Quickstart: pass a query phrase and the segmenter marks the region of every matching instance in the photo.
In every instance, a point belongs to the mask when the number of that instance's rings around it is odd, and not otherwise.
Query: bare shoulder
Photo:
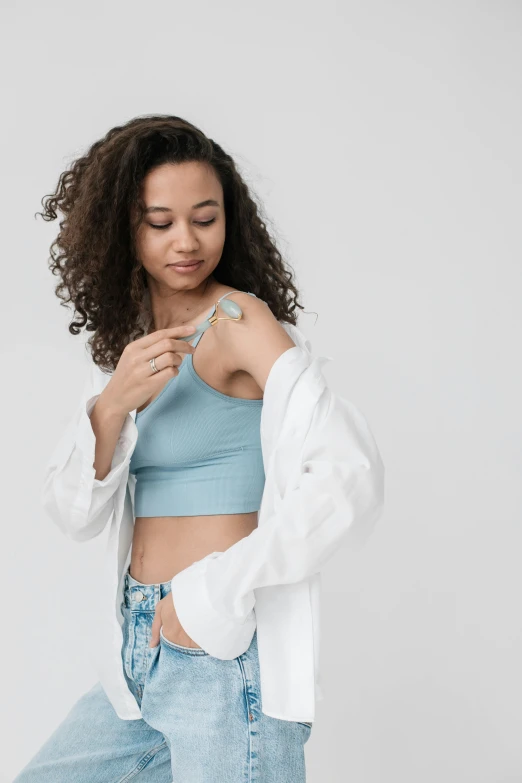
[[[216,331],[222,349],[221,353],[225,358],[227,370],[231,373],[243,371],[249,373],[263,391],[272,366],[282,353],[296,345],[286,330],[263,301],[244,292],[233,292],[226,299],[234,301],[241,307],[244,316],[238,321],[220,321],[215,325],[219,327]],[[225,316],[218,307],[218,316]]]

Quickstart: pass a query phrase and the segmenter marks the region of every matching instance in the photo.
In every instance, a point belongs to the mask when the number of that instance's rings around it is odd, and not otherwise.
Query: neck
[[[160,290],[154,281],[149,281],[149,301],[155,330],[171,328],[184,325],[195,320],[201,314],[213,305],[213,293],[217,287],[215,280],[210,275],[198,287],[188,290]]]

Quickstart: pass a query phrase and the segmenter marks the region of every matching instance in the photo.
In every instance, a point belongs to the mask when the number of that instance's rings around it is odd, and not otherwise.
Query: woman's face
[[[149,287],[159,293],[171,290],[193,290],[202,284],[215,269],[221,257],[225,241],[225,215],[221,183],[210,167],[198,162],[186,162],[179,164],[165,164],[148,173],[142,184],[142,197],[147,211],[136,235],[138,256],[148,274]],[[189,260],[202,261],[194,270],[182,272],[173,265]]]

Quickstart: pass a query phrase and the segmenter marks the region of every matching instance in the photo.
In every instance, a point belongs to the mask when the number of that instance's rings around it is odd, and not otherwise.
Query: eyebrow
[[[220,207],[219,202],[213,199],[208,199],[193,205],[192,209],[197,209],[206,206],[215,206]],[[145,213],[149,214],[155,212],[169,212],[173,211],[170,208],[162,206],[151,206],[145,209]]]

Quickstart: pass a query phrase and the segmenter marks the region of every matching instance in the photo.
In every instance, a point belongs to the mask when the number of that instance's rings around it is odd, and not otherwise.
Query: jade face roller
[[[203,333],[215,323],[219,320],[233,320],[238,321],[243,317],[243,313],[239,305],[233,301],[225,299],[215,303],[215,311],[211,316],[196,326],[195,332],[190,335],[176,338],[177,339],[186,341],[190,341],[199,335]],[[227,317],[218,317],[217,313],[218,303],[227,315]]]

